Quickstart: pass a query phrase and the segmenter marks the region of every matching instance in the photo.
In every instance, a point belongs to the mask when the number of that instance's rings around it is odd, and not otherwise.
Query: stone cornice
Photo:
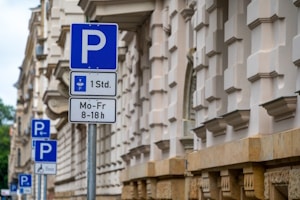
[[[87,17],[88,17],[92,20],[95,20],[104,23],[118,23],[120,30],[132,30],[132,31],[136,30],[139,26],[143,24],[145,20],[151,13],[155,8],[155,1],[151,0],[138,0],[140,1],[132,0],[104,0],[106,1],[100,0],[80,0],[78,4],[82,9]]]

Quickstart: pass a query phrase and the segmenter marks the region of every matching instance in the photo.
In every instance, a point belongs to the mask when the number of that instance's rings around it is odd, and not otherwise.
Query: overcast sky
[[[30,8],[33,8],[39,5],[40,0],[0,0],[0,97],[4,103],[4,104],[9,105],[16,107],[16,103],[17,91],[13,85],[17,82],[19,74],[19,66],[21,66],[25,53],[25,48],[28,35],[28,27],[29,21],[31,14]]]

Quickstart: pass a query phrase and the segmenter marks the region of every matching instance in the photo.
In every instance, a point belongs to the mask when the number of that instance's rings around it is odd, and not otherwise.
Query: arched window
[[[195,92],[196,88],[196,76],[194,68],[193,70],[193,65],[190,61],[187,67],[185,79],[184,100],[184,111],[183,115],[184,119],[184,136],[186,136],[190,135],[192,127],[193,128],[194,128],[195,116],[195,111],[193,108],[193,93]]]

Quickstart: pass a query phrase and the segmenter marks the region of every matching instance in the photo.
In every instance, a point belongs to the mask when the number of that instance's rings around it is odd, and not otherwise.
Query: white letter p
[[[81,58],[82,63],[87,63],[88,61],[88,51],[95,51],[100,50],[105,46],[106,42],[106,38],[103,32],[98,30],[94,30],[84,29],[82,31],[82,60]],[[99,37],[100,41],[98,44],[93,45],[89,45],[88,42],[88,38],[90,35],[94,35]]]

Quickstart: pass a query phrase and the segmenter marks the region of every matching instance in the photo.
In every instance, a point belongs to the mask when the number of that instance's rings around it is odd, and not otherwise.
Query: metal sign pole
[[[48,175],[44,174],[44,198],[42,199],[47,200],[47,176]]]
[[[88,151],[87,170],[87,188],[88,200],[95,200],[96,190],[96,144],[97,146],[96,135],[97,130],[96,128],[96,124],[88,124]]]
[[[41,200],[41,174],[38,174],[38,200]]]

